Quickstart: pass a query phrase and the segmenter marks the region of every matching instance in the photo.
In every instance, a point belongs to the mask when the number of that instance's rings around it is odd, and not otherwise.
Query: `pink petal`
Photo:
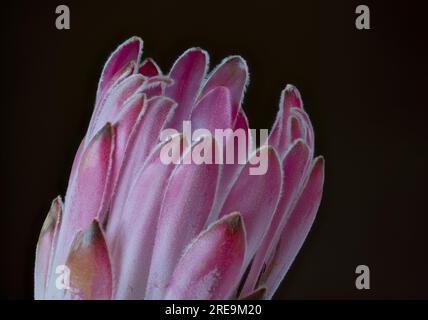
[[[106,98],[101,104],[100,108],[100,112],[95,121],[94,127],[92,132],[96,132],[108,122],[112,122],[120,111],[121,111],[126,101],[133,95],[134,95],[145,80],[143,76],[137,74],[129,77],[123,81],[113,90],[110,93]],[[89,134],[88,138],[91,138],[92,133]]]
[[[113,186],[113,190],[117,188],[117,183],[121,170],[131,135],[141,119],[147,106],[145,95],[141,94],[136,94],[127,102],[122,111],[117,117],[118,119],[114,122],[115,134],[115,149],[112,163],[111,176]],[[101,223],[105,223],[106,216],[103,215],[108,213],[104,212],[99,218]]]
[[[81,156],[85,149],[85,142],[86,138],[83,138],[76,153],[75,158],[74,158],[71,171],[67,188],[67,190],[70,189],[70,186],[74,180],[78,169],[81,157]],[[68,202],[67,195],[65,201]]]
[[[147,77],[151,77],[159,75],[163,74],[162,73],[160,68],[153,59],[149,58],[147,58],[140,64],[138,72],[139,73]]]
[[[140,38],[136,37],[132,37],[123,43],[111,54],[106,63],[103,69],[98,87],[97,97],[100,97],[112,81],[117,73],[132,61],[137,64],[140,58],[142,52],[143,42]]]
[[[276,152],[272,147],[265,146],[257,151],[267,157],[267,170],[265,174],[261,175],[250,175],[250,168],[254,166],[249,163],[246,164],[232,188],[221,211],[220,217],[228,213],[226,212],[236,211],[241,212],[247,231],[247,258],[251,259],[266,233],[271,222],[281,193],[283,175],[281,165]]]
[[[215,129],[225,129],[232,128],[237,110],[232,110],[230,91],[225,87],[216,87],[207,93],[195,106],[191,115],[192,129],[195,130],[201,128],[209,130],[214,137]]]
[[[126,154],[123,163],[115,191],[115,196],[112,203],[111,210],[111,219],[120,220],[122,216],[124,206],[129,190],[134,179],[137,174],[155,145],[158,143],[161,131],[166,120],[174,109],[176,104],[170,99],[165,97],[154,97],[147,101],[147,106],[145,111],[130,137],[127,144]]]
[[[60,196],[53,200],[53,201],[50,209],[42,227],[39,237],[36,250],[35,273],[34,272],[35,280],[35,294],[34,292],[35,299],[44,299],[47,285],[51,271],[51,266],[55,249],[59,228],[61,222],[62,210],[63,205]]]
[[[270,298],[276,290],[288,270],[301,247],[313,223],[321,201],[324,179],[324,160],[321,156],[314,160],[309,178],[297,203],[287,219],[285,226],[281,233],[281,237],[277,246],[276,253],[271,264],[263,276],[262,281],[268,289],[267,297]]]
[[[238,110],[239,110],[244,94],[245,88],[248,82],[248,68],[244,59],[239,56],[232,56],[223,60],[221,64],[214,69],[206,82],[200,95],[200,99],[205,96],[208,92],[217,87],[222,86],[228,88],[231,96],[231,104],[234,112],[232,116],[235,118]]]
[[[155,236],[157,223],[164,194],[167,187],[168,179],[176,165],[164,165],[160,159],[160,152],[166,143],[159,144],[150,156],[137,176],[127,198],[122,219],[109,222],[107,229],[107,238],[112,245],[112,254],[113,268],[117,277],[115,282],[114,297],[118,299],[140,299],[144,298]],[[176,142],[180,144],[182,151],[186,144],[182,136],[178,136]]]
[[[64,264],[68,249],[77,231],[83,229],[88,225],[96,218],[104,215],[109,203],[111,195],[111,172],[114,148],[114,130],[111,124],[107,124],[92,140],[82,155],[76,175],[67,192],[63,221],[63,225],[67,227],[60,233],[58,241],[58,246],[62,248],[55,260],[57,265]]]
[[[165,90],[165,95],[175,101],[178,105],[178,106],[174,114],[167,127],[179,130],[181,131],[182,125],[182,121],[189,119],[196,97],[200,89],[202,81],[207,71],[208,59],[208,54],[204,51],[198,48],[188,49],[182,56],[180,56],[171,69],[169,76],[174,82],[174,84]]]
[[[306,129],[302,123],[293,115],[289,117],[289,118],[287,126],[288,133],[287,134],[287,146],[291,146],[295,141],[299,139],[306,140]]]
[[[147,79],[144,84],[140,89],[141,92],[145,93],[148,98],[150,98],[156,96],[163,95],[165,89],[173,84],[173,80],[168,77],[169,76],[165,76],[159,75],[161,76],[155,76]]]
[[[267,263],[268,258],[278,242],[281,233],[287,220],[289,212],[301,187],[310,163],[310,157],[311,153],[306,143],[302,140],[297,140],[289,150],[285,156],[282,164],[283,170],[283,191],[278,205],[269,228],[269,230],[265,236],[261,245],[258,249],[253,261],[249,272],[242,290],[241,295],[247,295],[251,293],[257,284],[263,265]]]
[[[133,60],[118,72],[111,80],[109,84],[105,89],[99,97],[98,95],[88,128],[85,141],[85,146],[88,141],[92,138],[92,134],[94,133],[94,127],[105,104],[105,100],[110,96],[110,94],[116,90],[118,86],[130,76],[132,75],[135,69],[135,63]]]
[[[242,129],[246,132],[248,132],[249,127],[249,123],[246,115],[244,111],[244,110],[241,109],[238,113],[234,124],[234,130],[241,129]]]
[[[142,116],[145,110],[147,100],[144,94],[136,94],[130,98],[123,108],[122,112],[116,116],[116,120],[113,122],[116,129],[115,152],[115,166],[119,166],[122,162],[129,139],[133,130]]]
[[[200,233],[206,222],[212,206],[218,180],[219,168],[217,164],[196,164],[193,162],[188,165],[186,160],[190,160],[192,152],[195,152],[202,142],[195,144],[184,157],[183,164],[179,165],[171,177],[164,197],[160,216],[158,224],[150,271],[147,293],[146,299],[160,299],[164,294],[165,288],[171,276],[175,266],[187,245]],[[212,149],[216,149],[215,140],[208,138],[211,143]]]
[[[296,108],[292,108],[291,110],[291,114],[296,117],[299,121],[301,125],[301,126],[305,128],[305,139],[312,152],[314,151],[315,137],[314,130],[312,124],[308,115],[303,109]]]
[[[215,206],[209,218],[210,223],[217,220],[219,212],[225,200],[244,165],[247,161],[247,155],[253,153],[251,142],[251,137],[248,132],[249,127],[247,118],[242,108],[238,113],[233,127],[234,133],[241,129],[245,133],[246,145],[246,151],[244,162],[243,164],[239,163],[239,154],[238,152],[239,148],[238,139],[234,139],[232,135],[226,142],[226,146],[229,147],[233,144],[234,155],[235,163],[226,163],[225,156],[223,159],[223,163],[220,177],[219,186],[216,196]]]
[[[285,89],[281,92],[281,96],[279,106],[279,110],[269,138],[269,143],[276,147],[281,157],[285,154],[287,145],[287,124],[290,113],[290,109],[293,108],[303,109],[303,105],[299,91],[295,87],[291,85],[287,85]]]
[[[84,231],[77,234],[73,242],[66,264],[70,271],[70,283],[72,294],[84,299],[110,299],[112,292],[112,273],[108,251],[104,236],[98,223],[95,219]]]
[[[67,208],[67,222],[72,224],[75,230],[81,229],[102,213],[106,209],[107,203],[110,197],[110,177],[110,171],[112,166],[112,162],[114,146],[114,129],[108,122],[104,127],[92,140],[82,156],[76,178],[74,189],[71,194],[70,204],[66,204]]]
[[[238,213],[232,213],[227,215],[212,225],[195,240],[186,251],[175,269],[166,293],[165,299],[225,299],[229,297],[238,283],[245,253],[245,232],[242,220]]]

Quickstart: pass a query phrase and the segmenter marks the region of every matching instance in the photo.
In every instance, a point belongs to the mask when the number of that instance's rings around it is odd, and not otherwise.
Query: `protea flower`
[[[183,120],[190,120],[194,127],[212,130],[216,128],[248,129],[248,122],[241,105],[248,78],[247,63],[239,56],[228,57],[207,76],[208,54],[199,48],[189,49],[180,56],[166,76],[151,58],[141,61],[142,41],[135,36],[118,47],[109,58],[103,70],[98,87],[94,111],[87,131],[74,160],[64,203],[59,197],[54,200],[42,229],[37,246],[35,270],[35,299],[200,299],[271,298],[301,247],[313,222],[321,200],[324,175],[323,157],[314,158],[314,131],[297,89],[289,84],[282,92],[278,114],[268,139],[242,164],[195,163],[163,164],[159,155],[168,142],[183,146],[175,157],[185,160],[198,145],[199,141],[188,141],[182,133],[161,142],[159,133],[166,128],[180,129]],[[251,158],[264,152],[268,159],[266,174],[250,175]],[[254,150],[256,144],[247,135],[246,144]]]

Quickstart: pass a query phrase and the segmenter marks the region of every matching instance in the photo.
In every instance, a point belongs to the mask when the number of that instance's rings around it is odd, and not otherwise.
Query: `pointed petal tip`
[[[245,231],[241,222],[240,214],[233,212],[232,213],[218,220],[212,224],[195,239],[185,251],[175,269],[167,290],[165,297],[167,299],[226,299],[232,294],[233,290],[238,283],[246,250]],[[202,261],[205,263],[199,264],[194,261]],[[230,232],[231,229],[235,231]]]
[[[48,214],[45,219],[43,224],[41,230],[39,237],[39,242],[41,237],[42,238],[45,233],[55,228],[56,223],[60,217],[60,216],[62,209],[62,201],[61,196],[57,196],[52,202]]]
[[[141,37],[137,36],[131,36],[130,38],[123,43],[124,44],[135,41],[137,41],[141,43],[143,43],[144,42]]]
[[[325,159],[323,155],[319,155],[321,156],[318,156],[314,159],[318,161],[319,161],[324,164],[325,163]]]
[[[241,214],[240,213],[236,211],[231,213],[227,216],[226,216],[224,221],[228,227],[229,231],[234,232],[235,232],[243,227],[243,223]]]
[[[110,259],[107,244],[99,223],[95,218],[83,231],[81,230],[77,233],[74,239],[67,259],[66,264],[71,271],[71,286],[78,290],[77,294],[82,295],[81,298],[88,299],[110,299],[112,291],[112,273]]]
[[[188,48],[185,52],[185,53],[194,52],[199,52],[205,55],[208,55],[207,51],[204,49],[200,47],[190,47],[192,48]]]
[[[182,53],[176,61],[178,61],[182,58],[190,54],[197,54],[201,56],[201,58],[205,60],[205,72],[207,71],[210,60],[210,57],[208,52],[204,49],[200,47],[193,47],[189,48]]]
[[[297,87],[291,84],[287,84],[281,93],[281,98],[282,106],[284,102],[286,102],[291,103],[291,107],[295,107],[301,109],[303,109],[303,103],[300,92],[297,88]],[[286,98],[289,101],[285,101]]]
[[[71,252],[76,251],[80,250],[79,249],[87,247],[94,242],[94,241],[104,237],[98,220],[94,219],[87,227],[85,230],[79,230],[75,237],[75,238],[71,246]]]
[[[90,242],[99,237],[102,235],[102,232],[98,219],[94,219],[89,226],[84,232],[84,239],[82,239],[86,242]]]
[[[232,63],[236,64],[239,68],[239,69],[243,70],[248,73],[248,65],[246,61],[242,56],[238,55],[232,55],[227,57],[222,61],[225,63]]]
[[[204,59],[206,59],[207,64],[209,60],[209,53],[204,49],[200,47],[192,47],[187,49],[175,60],[178,61],[182,58],[189,54],[195,53],[193,54],[198,54],[202,55]]]
[[[110,122],[106,122],[102,128],[98,131],[92,139],[92,143],[93,143],[99,139],[101,137],[105,135],[112,137],[114,133],[114,125]]]
[[[268,155],[269,156],[273,156],[280,161],[280,158],[279,153],[276,148],[272,145],[266,145],[262,147],[255,151],[256,152],[266,149],[267,149],[266,151]]]
[[[184,51],[179,57],[176,61],[176,62],[180,60],[186,56],[190,54],[197,54],[201,56],[201,57],[205,62],[205,70],[204,75],[208,70],[208,69],[210,61],[210,57],[208,52],[204,49],[200,47],[193,47]]]
[[[149,63],[157,66],[157,65],[153,58],[149,57],[147,57],[142,63],[142,64]]]
[[[322,166],[323,171],[324,170],[325,164],[325,159],[323,155],[320,155],[315,158],[313,162],[314,162],[313,166],[315,167],[317,165]]]
[[[148,57],[143,60],[138,69],[139,73],[145,76],[150,77],[158,75],[162,75],[162,73],[161,69],[157,63],[152,58]]]
[[[299,138],[295,140],[290,147],[291,148],[296,145],[303,146],[309,147],[308,146],[306,142],[303,138]]]
[[[293,93],[300,98],[301,96],[300,92],[295,85],[291,84],[286,84],[285,88],[283,90],[284,93]]]

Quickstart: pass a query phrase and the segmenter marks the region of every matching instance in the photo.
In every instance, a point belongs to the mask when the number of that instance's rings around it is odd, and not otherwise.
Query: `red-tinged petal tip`
[[[171,279],[166,295],[166,299],[224,299],[229,298],[233,290],[238,284],[244,258],[246,245],[245,240],[245,228],[241,217],[239,213],[234,212],[224,217],[213,224],[194,241],[183,255],[178,264]]]
[[[78,290],[74,293],[84,299],[110,299],[112,292],[112,274],[110,260],[107,245],[102,231],[97,220],[94,220],[84,231],[77,234],[72,244],[71,249],[66,264],[70,271],[70,278],[71,290]]]
[[[162,72],[160,68],[155,61],[151,58],[147,58],[140,64],[138,72],[143,75],[148,77],[159,76],[157,75],[162,75]]]
[[[39,237],[39,241],[47,233],[52,231],[60,217],[62,210],[62,200],[60,196],[57,196],[52,202],[49,212],[44,221]]]
[[[58,196],[52,203],[50,209],[42,227],[37,244],[36,253],[35,269],[34,273],[35,289],[34,293],[35,299],[44,299],[50,272],[50,267],[57,240],[57,237],[59,226],[61,219],[63,206],[61,198]]]

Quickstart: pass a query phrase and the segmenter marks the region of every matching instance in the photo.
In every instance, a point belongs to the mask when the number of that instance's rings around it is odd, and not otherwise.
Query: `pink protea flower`
[[[147,59],[140,64],[142,40],[134,37],[122,44],[109,58],[103,70],[98,87],[95,106],[88,130],[77,152],[72,168],[64,204],[59,197],[54,200],[42,229],[37,247],[35,270],[35,299],[192,299],[271,298],[301,247],[313,222],[321,200],[324,176],[323,157],[314,158],[314,132],[298,91],[292,86],[287,86],[282,93],[277,117],[268,139],[253,156],[264,151],[268,158],[267,172],[262,175],[250,175],[251,158],[244,164],[163,164],[160,159],[161,148],[169,143],[178,143],[183,149],[175,156],[185,160],[198,145],[198,141],[189,141],[181,134],[167,141],[159,141],[160,131],[165,128],[181,129],[182,120],[190,120],[195,128],[214,128],[248,129],[248,122],[241,104],[248,77],[247,65],[240,56],[228,57],[207,77],[208,54],[199,48],[189,49],[176,61],[168,75],[163,74],[153,60]],[[255,145],[248,136],[247,145]]]

